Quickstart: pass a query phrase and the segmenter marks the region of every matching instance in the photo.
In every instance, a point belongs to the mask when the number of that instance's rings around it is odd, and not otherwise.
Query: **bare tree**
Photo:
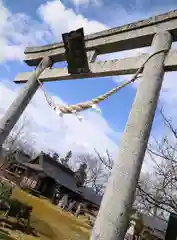
[[[10,152],[12,152],[16,150],[17,149],[30,153],[32,152],[32,154],[34,150],[33,148],[34,144],[30,130],[30,123],[27,117],[28,116],[22,116],[22,117],[17,123],[12,130],[10,134],[6,140],[3,147],[7,149]]]
[[[35,145],[33,141],[31,132],[30,131],[30,124],[26,116],[23,116],[17,123],[12,130],[10,134],[3,145],[4,150],[5,148],[6,155],[5,153],[6,156],[3,162],[0,167],[2,168],[6,162],[8,162],[12,160],[13,158],[13,153],[17,150],[24,152],[30,156],[33,156],[35,153],[35,149],[32,147]]]
[[[174,141],[174,137],[171,145],[166,135],[160,142],[156,141],[150,142],[148,148],[147,153],[150,157],[154,164],[152,173],[141,173],[137,189],[135,201],[133,207],[138,212],[147,214],[158,215],[162,218],[165,211],[166,212],[177,211],[177,174],[177,164],[176,153],[177,149],[176,146],[177,142]],[[88,164],[88,184],[94,188],[97,192],[97,188],[103,193],[114,162],[112,157],[108,151],[106,151],[106,156],[101,156],[95,149],[96,155],[95,157],[88,155],[82,156],[80,159]],[[161,111],[164,123],[169,127],[170,132],[172,132],[176,139],[177,136],[176,131],[169,123]]]
[[[164,213],[171,212],[177,212],[177,144],[177,129],[173,125],[171,120],[166,117],[162,110],[160,110],[160,116],[161,114],[163,124],[167,131],[167,134],[163,135],[161,139],[159,140],[152,138],[148,145],[147,154],[152,161],[151,165],[153,165],[153,169],[152,173],[141,173],[138,185],[137,186],[136,198],[134,203],[133,208],[142,213],[146,213],[154,215],[160,215],[162,218]],[[95,155],[86,154],[82,154],[76,157],[78,158],[74,160],[74,165],[85,163],[87,164],[87,177],[86,184],[94,189],[96,193],[103,194],[105,189],[106,184],[110,175],[114,162],[112,156],[107,149],[106,154],[107,155],[103,156],[95,150]],[[74,171],[75,165],[74,167],[72,163],[72,168]]]
[[[66,157],[60,158],[60,161],[64,166],[69,167],[70,165],[70,161],[72,157],[72,151],[71,150],[67,152],[65,156]]]
[[[166,130],[166,134],[162,136],[161,140],[154,139],[149,143],[147,152],[154,166],[153,169],[153,174],[148,178],[152,181],[147,181],[142,183],[142,179],[140,180],[137,193],[140,199],[149,204],[149,208],[153,209],[153,214],[156,215],[163,214],[163,212],[173,212],[177,213],[177,130],[172,122],[172,120],[166,117],[162,109],[161,108],[160,113],[164,127]]]
[[[172,123],[172,120],[166,117],[162,109],[161,108],[160,113],[164,127],[166,130],[166,135],[162,137],[159,141],[153,137],[153,141],[150,141],[148,145],[147,152],[148,155],[152,161],[153,167],[152,173],[141,173],[136,193],[136,198],[134,203],[133,208],[142,213],[148,214],[157,215],[161,217],[165,217],[164,213],[173,212],[177,212],[177,130]],[[113,160],[108,151],[107,152],[107,157],[102,157],[98,152],[97,155],[99,160],[105,167],[107,171],[109,177],[113,164]]]
[[[104,166],[103,164],[98,157],[93,155],[87,154],[82,154],[77,157],[77,163],[80,164],[85,163],[87,164],[87,168],[86,172],[87,176],[86,182],[85,184],[90,187],[98,194],[102,194],[104,190],[105,184],[107,181],[108,176],[108,172],[106,171]]]

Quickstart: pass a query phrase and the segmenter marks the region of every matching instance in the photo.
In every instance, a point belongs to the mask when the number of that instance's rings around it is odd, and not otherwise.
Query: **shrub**
[[[8,186],[3,183],[0,183],[0,199],[9,198],[11,196],[12,192],[12,188]]]

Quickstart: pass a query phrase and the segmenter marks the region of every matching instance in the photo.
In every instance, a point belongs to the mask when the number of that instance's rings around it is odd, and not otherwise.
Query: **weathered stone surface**
[[[175,10],[164,14],[152,17],[148,19],[136,22],[119,27],[114,28],[86,36],[85,41],[87,50],[97,50],[98,54],[102,54],[125,50],[138,48],[143,47],[150,46],[154,35],[157,32],[167,31],[167,30],[172,32],[173,36],[177,36],[177,10]],[[51,56],[54,61],[61,61],[65,60],[65,50],[62,42],[60,43],[50,44],[45,46],[39,47],[28,47],[25,51],[26,57],[25,61],[28,65],[32,66],[37,65],[44,56]]]
[[[138,70],[148,57],[148,54],[141,54],[140,56],[127,58],[116,60],[106,61],[91,63],[90,62],[89,67],[91,72],[87,74],[73,75],[68,74],[68,72],[66,68],[61,68],[47,69],[39,76],[39,80],[42,81],[51,81],[62,80],[79,79],[83,78],[102,77],[117,75],[133,74]],[[177,50],[172,50],[169,54],[165,62],[165,71],[173,71],[177,70]],[[30,77],[32,74],[32,72],[28,72],[24,73],[21,73],[17,75],[14,81],[16,83],[23,83],[27,81]]]
[[[166,56],[164,51],[153,56],[147,63],[144,68],[142,81],[138,87],[132,108],[130,112],[126,126],[119,148],[118,158],[114,161],[114,165],[106,187],[106,189],[102,200],[101,205],[90,240],[121,240],[125,239],[125,234],[127,230],[130,214],[135,196],[136,189],[146,149],[155,113],[164,75],[164,63]],[[152,54],[162,50],[167,50],[171,49],[172,37],[169,32],[163,32],[155,35],[152,45]]]

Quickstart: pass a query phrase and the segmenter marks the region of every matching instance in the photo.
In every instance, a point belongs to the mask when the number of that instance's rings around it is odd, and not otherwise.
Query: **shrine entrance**
[[[134,74],[133,78],[119,86],[89,101],[69,106],[61,106],[53,102],[48,93],[44,90],[45,97],[51,108],[62,116],[62,114],[76,114],[83,110],[93,107],[103,101],[108,97],[134,81],[142,75],[141,83],[139,85],[120,146],[118,158],[116,160],[103,198],[98,216],[91,237],[92,240],[123,240],[128,226],[129,214],[133,202],[137,184],[143,161],[161,88],[165,71],[177,71],[177,49],[170,50],[172,42],[177,41],[177,10],[175,10],[152,18],[86,36],[85,38],[82,30],[75,31],[63,35],[63,43],[58,43],[37,47],[30,47],[25,49],[26,63],[30,66],[37,66],[34,72],[21,73],[16,76],[15,83],[26,83],[20,94],[14,101],[0,121],[0,145],[1,147],[8,135],[39,87],[43,87],[43,84],[47,81],[67,80],[88,78],[130,74]],[[151,52],[134,57],[109,61],[96,61],[97,55],[127,50],[131,50],[151,46]],[[66,60],[69,68],[58,68],[52,69],[53,63]]]

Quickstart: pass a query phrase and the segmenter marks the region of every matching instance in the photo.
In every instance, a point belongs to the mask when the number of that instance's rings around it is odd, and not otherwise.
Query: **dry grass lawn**
[[[89,236],[91,228],[89,227],[84,218],[77,218],[69,213],[63,211],[57,207],[46,200],[37,198],[18,189],[14,189],[13,193],[13,197],[18,199],[25,203],[29,204],[29,205],[33,206],[33,211],[31,224],[36,230],[40,237],[36,237],[29,235],[25,235],[18,231],[10,231],[10,237],[2,238],[0,236],[0,239],[13,240],[13,239],[30,240],[35,240],[39,239],[46,240],[85,240],[89,239]]]

